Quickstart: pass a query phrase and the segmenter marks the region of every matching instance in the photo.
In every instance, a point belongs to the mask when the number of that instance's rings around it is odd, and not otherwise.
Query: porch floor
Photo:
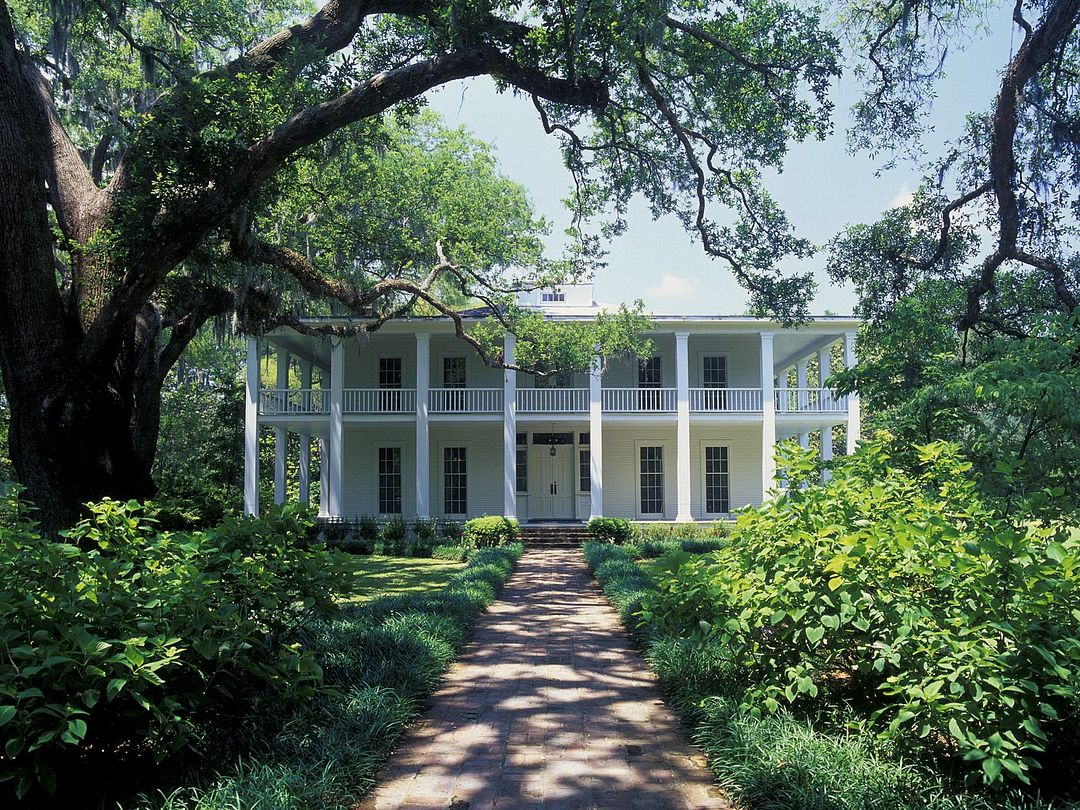
[[[654,808],[730,808],[701,755],[690,745],[676,718],[662,701],[654,677],[631,646],[619,620],[594,583],[580,551],[567,549],[527,550],[498,601],[480,618],[472,641],[433,697],[430,708],[383,770],[379,784],[361,806],[369,810],[401,807],[488,810],[495,808]]]

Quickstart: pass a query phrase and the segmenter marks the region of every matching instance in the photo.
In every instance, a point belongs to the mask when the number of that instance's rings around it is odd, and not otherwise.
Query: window
[[[383,514],[400,514],[402,510],[402,488],[401,447],[378,447],[378,513]]]
[[[724,447],[705,447],[705,513],[712,515],[724,515],[731,511],[730,489],[728,482],[728,449]]]
[[[537,374],[535,385],[538,388],[551,389],[549,388],[560,389],[570,388],[572,384],[572,374],[567,372],[556,372],[541,376]]]
[[[403,410],[402,394],[400,390],[402,386],[402,361],[400,357],[384,357],[379,359],[378,379],[380,410],[384,411],[395,412]]]
[[[565,292],[556,291],[554,292],[542,292],[541,297],[542,302],[548,303],[551,302],[565,302]]]
[[[578,443],[582,445],[586,445],[590,444],[590,432],[583,432],[578,434]]]
[[[466,388],[466,357],[447,357],[443,359],[443,387],[448,388]]]
[[[659,446],[642,447],[639,449],[640,459],[640,510],[642,515],[658,515],[663,513],[663,448]]]
[[[723,390],[727,387],[726,356],[703,356],[702,361],[702,384],[705,389],[709,389],[704,392],[706,410],[726,410],[728,406],[727,397],[727,392]]]
[[[658,355],[647,359],[639,359],[638,382],[639,392],[639,409],[648,411],[655,410],[660,410],[661,398],[660,390],[662,383],[662,376],[661,359]]]
[[[590,467],[591,461],[590,450],[586,449],[579,449],[579,492],[591,492],[591,472]]]
[[[444,451],[444,514],[451,515],[463,515],[467,513],[466,447],[446,447]]]
[[[574,436],[573,433],[533,433],[533,445],[572,445]]]
[[[516,465],[515,469],[516,479],[516,492],[521,493],[528,493],[527,476],[528,452],[527,447],[516,447]]]

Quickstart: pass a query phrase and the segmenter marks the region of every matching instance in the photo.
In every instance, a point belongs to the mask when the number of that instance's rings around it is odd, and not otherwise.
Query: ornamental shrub
[[[463,535],[463,544],[470,548],[487,548],[501,546],[516,540],[520,533],[520,528],[517,520],[500,516],[493,516],[489,515],[471,519],[465,523]]]
[[[407,546],[407,526],[402,516],[394,515],[387,519],[381,528],[381,535],[383,546],[383,553],[387,555],[406,556],[408,551]]]
[[[7,512],[0,532],[0,639],[5,653],[0,658],[0,780],[20,798],[36,784],[52,790],[59,770],[86,752],[119,759],[125,751],[150,752],[158,759],[199,745],[210,716],[238,716],[245,705],[269,695],[303,696],[314,694],[322,673],[312,654],[295,642],[297,627],[333,608],[333,596],[351,581],[338,555],[300,543],[308,527],[305,515],[289,505],[262,519],[231,519],[217,529],[192,534],[158,532],[136,502],[90,504],[90,516],[55,541],[42,536],[26,511]]]
[[[1075,739],[1080,665],[1080,540],[1061,527],[1011,522],[981,495],[957,446],[938,442],[915,448],[919,466],[912,472],[892,464],[886,442],[873,440],[835,466],[830,482],[815,485],[816,466],[811,454],[793,447],[783,461],[792,488],[770,504],[740,515],[730,546],[698,558],[676,551],[657,575],[658,590],[645,595],[641,619],[682,632],[703,634],[729,647],[752,684],[742,701],[746,711],[773,713],[810,702],[865,706],[863,724],[902,751],[911,749],[966,765],[990,784],[1011,777],[1028,782],[1033,767],[1062,756],[1049,740]]]
[[[629,521],[621,518],[605,517],[594,517],[588,521],[586,527],[592,539],[598,541],[619,544],[630,542],[633,537],[633,527]]]

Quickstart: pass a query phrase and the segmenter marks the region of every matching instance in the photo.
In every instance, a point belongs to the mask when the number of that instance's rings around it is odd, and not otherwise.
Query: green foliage
[[[594,517],[588,521],[587,528],[593,540],[619,544],[629,542],[633,535],[632,524],[627,520],[619,518]]]
[[[407,542],[407,526],[402,516],[396,515],[389,517],[381,526],[381,536],[383,543],[383,554],[400,556],[405,553]]]
[[[499,516],[483,516],[469,520],[465,524],[462,542],[467,548],[476,549],[489,548],[500,546],[516,541],[520,533],[520,527],[516,519]]]
[[[90,515],[56,542],[41,536],[23,508],[10,508],[0,528],[0,629],[5,654],[0,662],[0,737],[5,755],[0,774],[8,789],[22,796],[37,783],[51,791],[60,770],[86,750],[120,759],[129,748],[149,749],[157,759],[201,745],[206,720],[226,706],[231,717],[254,701],[276,696],[312,696],[322,673],[311,651],[295,641],[299,626],[330,611],[334,594],[348,585],[347,568],[332,554],[297,544],[307,527],[305,515],[287,506],[263,519],[229,520],[218,529],[192,534],[159,533],[138,504],[107,501],[90,505]]]
[[[1053,731],[1076,723],[1080,633],[1080,542],[1065,529],[1033,524],[1013,525],[982,497],[957,446],[939,442],[917,447],[918,467],[913,473],[893,465],[885,442],[871,441],[835,467],[829,483],[815,486],[816,468],[811,454],[794,449],[785,464],[792,489],[778,500],[740,516],[731,545],[704,558],[673,554],[656,593],[646,600],[642,619],[709,636],[729,645],[738,664],[754,681],[741,700],[752,714],[821,702],[864,706],[860,723],[898,747],[975,768],[988,783],[1011,777],[1027,782],[1033,769],[1062,755],[1048,744]]]
[[[329,619],[314,624],[305,634],[305,644],[317,654],[328,686],[335,687],[293,707],[283,718],[260,730],[260,740],[254,752],[204,784],[145,799],[139,807],[166,810],[231,810],[236,807],[275,807],[284,810],[316,810],[355,807],[374,782],[380,766],[399,741],[404,724],[418,716],[422,704],[468,638],[475,617],[494,597],[524,550],[519,543],[474,552],[467,567],[455,574],[441,591],[380,598],[364,604],[348,606]]]

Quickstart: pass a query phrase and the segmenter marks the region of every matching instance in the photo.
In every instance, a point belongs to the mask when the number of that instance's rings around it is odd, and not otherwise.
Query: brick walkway
[[[361,806],[367,810],[399,807],[465,810],[500,808],[621,808],[728,808],[701,756],[686,741],[676,719],[662,701],[653,677],[629,643],[617,616],[597,588],[579,550],[534,550],[523,556],[499,600],[480,619],[473,640],[432,699],[430,708],[380,774],[380,783]]]

